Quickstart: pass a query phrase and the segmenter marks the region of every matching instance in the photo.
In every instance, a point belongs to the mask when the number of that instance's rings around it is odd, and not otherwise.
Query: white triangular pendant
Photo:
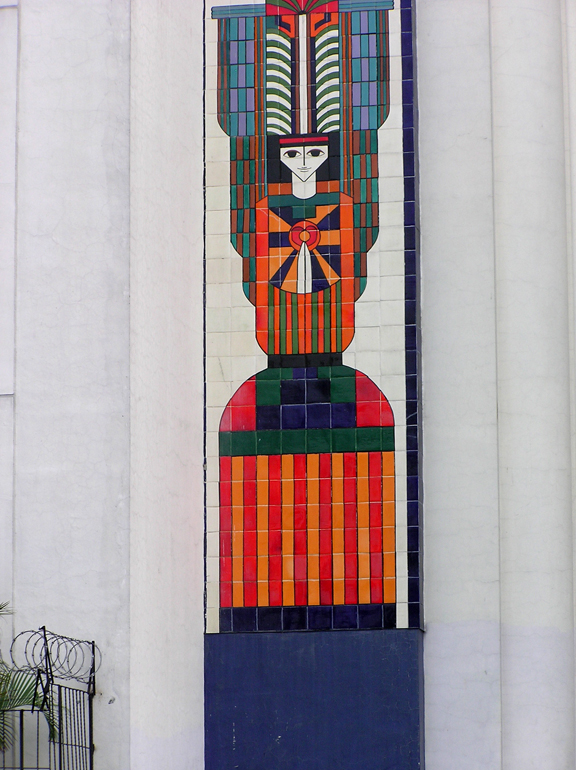
[[[297,256],[298,263],[297,268],[297,293],[312,293],[312,266],[310,250],[308,248],[305,242],[303,242]]]

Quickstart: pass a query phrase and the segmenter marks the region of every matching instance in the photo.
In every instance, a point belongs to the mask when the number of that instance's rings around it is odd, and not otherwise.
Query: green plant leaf
[[[58,736],[58,730],[56,721],[50,711],[49,704],[43,702],[43,696],[41,688],[37,686],[37,676],[28,672],[9,668],[4,664],[0,664],[0,751],[5,751],[12,746],[15,738],[12,726],[6,712],[22,709],[32,708],[41,709],[47,720],[49,728],[50,740],[56,740]]]

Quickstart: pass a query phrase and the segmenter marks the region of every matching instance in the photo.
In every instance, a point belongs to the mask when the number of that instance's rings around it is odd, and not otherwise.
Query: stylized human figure
[[[377,129],[386,118],[388,105],[387,14],[370,1],[336,0],[286,0],[269,5],[214,8],[213,15],[219,19],[219,123],[231,138],[231,241],[243,259],[243,288],[256,310],[255,337],[268,358],[268,366],[241,386],[226,407],[220,425],[220,631],[275,630],[318,628],[392,627],[395,623],[394,422],[389,403],[369,377],[342,364],[342,354],[354,337],[354,304],[365,287],[367,255],[378,234]]]

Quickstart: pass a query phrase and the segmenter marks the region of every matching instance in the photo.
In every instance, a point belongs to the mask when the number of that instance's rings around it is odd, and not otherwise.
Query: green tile
[[[377,427],[365,427],[357,429],[357,451],[381,451],[382,445],[381,436],[381,428]]]
[[[395,446],[394,435],[394,427],[390,426],[381,428],[381,432],[382,436],[381,441],[382,445],[381,447],[381,451],[390,451],[394,450]]]
[[[321,379],[330,379],[331,377],[331,367],[327,366],[329,367],[318,367],[318,378]]]
[[[307,431],[307,453],[322,453],[331,452],[331,429],[312,429]]]
[[[232,456],[249,455],[256,455],[256,432],[254,431],[231,432],[231,452]]]
[[[356,370],[347,366],[341,365],[339,366],[332,366],[331,369],[331,375],[330,375],[332,379],[336,378],[340,378],[355,377]]]
[[[282,436],[282,454],[306,453],[306,430],[285,430],[281,432]]]
[[[279,380],[281,377],[281,370],[278,368],[268,368],[256,374],[256,381],[265,380]]]
[[[343,377],[333,378],[331,382],[331,403],[341,403],[356,402],[356,380],[355,376],[350,376],[348,377]]]
[[[220,456],[231,456],[231,434],[228,432],[219,432],[219,450]]]
[[[256,379],[256,405],[277,405],[281,403],[280,380],[262,380]]]
[[[257,454],[262,455],[281,454],[281,432],[276,430],[271,430],[269,431],[257,431]]]
[[[356,451],[356,428],[336,428],[331,430],[332,436],[332,452],[347,452]]]

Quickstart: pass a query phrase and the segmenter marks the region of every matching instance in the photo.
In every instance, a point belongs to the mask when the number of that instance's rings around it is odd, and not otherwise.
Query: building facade
[[[511,770],[515,767],[572,769],[575,740],[573,499],[575,482],[573,161],[576,123],[576,3],[572,0],[395,0],[396,1],[213,6],[175,0],[43,0],[0,1],[0,600],[10,599],[17,613],[1,630],[4,643],[17,632],[42,625],[75,638],[95,639],[103,655],[95,701],[95,767],[132,768],[211,768],[213,746],[222,746],[209,705],[231,659],[277,654],[282,645],[349,645],[337,669],[354,670],[353,639],[397,639],[412,632],[421,642],[411,663],[424,672],[412,682],[422,708],[414,728],[427,770]],[[341,766],[386,767],[401,738],[378,742],[378,722],[398,729],[398,705],[375,719],[377,732]],[[292,752],[272,758],[274,767],[320,767],[335,744],[306,760]],[[263,674],[235,673],[225,699],[243,707],[233,685],[257,687]],[[362,706],[361,676],[392,680],[375,662],[355,671],[356,705]],[[321,550],[322,481],[329,486],[329,550]],[[418,449],[408,446],[408,401],[419,401]],[[412,227],[420,261],[408,270],[406,227]],[[312,175],[290,166],[296,156],[314,150]],[[407,134],[411,129],[417,163],[407,174]],[[382,518],[363,520],[363,502],[375,502]],[[421,499],[421,521],[410,525],[409,505]],[[410,526],[423,536],[409,549]],[[412,83],[413,126],[406,109]],[[233,483],[241,484],[243,497],[233,500]],[[407,327],[414,326],[415,346],[408,345]],[[290,69],[288,86],[277,73]]]

